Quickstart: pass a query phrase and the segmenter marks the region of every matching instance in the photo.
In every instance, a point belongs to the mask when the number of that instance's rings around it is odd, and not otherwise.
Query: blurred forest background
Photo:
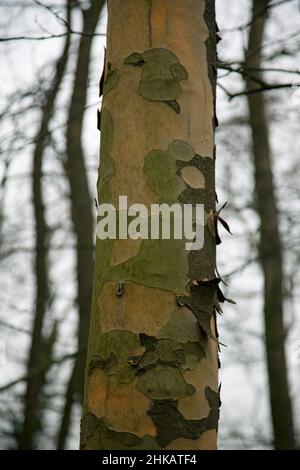
[[[98,85],[103,65],[107,11],[104,0],[0,0],[0,155],[0,434],[0,449],[30,448],[37,449],[78,449],[84,362],[87,339],[92,281],[96,210],[95,203],[100,133],[97,129]],[[220,379],[222,384],[222,401],[219,440],[219,449],[272,449],[282,446],[300,446],[300,312],[299,308],[300,220],[300,131],[300,2],[296,0],[216,0],[218,25],[220,29],[217,110],[219,125],[217,132],[217,189],[220,206],[228,201],[224,213],[234,235],[222,233],[222,243],[218,249],[218,269],[225,284],[225,293],[236,301],[236,305],[227,304],[219,323],[220,339],[222,343]]]

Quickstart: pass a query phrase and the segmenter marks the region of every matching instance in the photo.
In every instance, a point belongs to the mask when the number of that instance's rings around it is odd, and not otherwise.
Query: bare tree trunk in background
[[[295,444],[293,422],[292,407],[289,392],[285,351],[285,337],[283,304],[284,300],[283,295],[282,245],[280,236],[278,211],[276,201],[272,170],[272,165],[269,138],[269,132],[263,93],[248,94],[248,102],[252,134],[255,175],[255,185],[257,201],[257,208],[261,223],[260,244],[259,248],[260,260],[264,276],[264,309],[266,348],[271,408],[274,436],[275,449],[293,449]],[[253,21],[251,26],[245,68],[248,75],[247,84],[247,92],[258,85],[256,81],[262,79],[261,74],[257,71],[261,65],[261,49],[266,21],[268,0],[253,0]]]
[[[93,38],[105,0],[92,0],[90,8],[83,11],[83,32],[88,34],[81,36],[78,53],[73,90],[69,111],[66,137],[67,141],[67,159],[65,167],[71,194],[71,212],[75,235],[77,239],[76,261],[77,265],[77,285],[78,293],[77,300],[79,312],[78,337],[78,347],[79,353],[75,361],[66,393],[64,409],[59,431],[57,446],[59,450],[64,448],[69,429],[71,413],[75,395],[82,401],[83,393],[84,370],[85,366],[91,303],[93,276],[93,224],[92,205],[88,182],[88,178],[84,160],[84,154],[81,140],[82,136],[84,112],[86,105],[91,50]]]
[[[205,246],[199,251],[185,251],[185,240],[150,240],[115,239],[97,240],[92,313],[88,350],[84,413],[81,431],[81,448],[86,449],[215,449],[219,410],[217,343],[214,311],[218,281],[215,277],[215,234],[205,224]],[[203,0],[109,0],[106,68],[101,116],[101,160],[98,184],[99,203],[112,203],[117,209],[120,195],[128,195],[128,204],[143,203],[150,209],[151,203],[203,203],[207,214],[213,215],[215,209],[214,148],[216,62],[216,33],[214,0]]]
[[[36,137],[36,145],[34,150],[33,161],[32,201],[34,206],[35,228],[35,264],[34,269],[36,284],[36,295],[31,344],[27,368],[28,371],[35,370],[50,359],[44,356],[51,354],[53,342],[53,334],[49,338],[45,338],[42,331],[49,298],[47,247],[47,228],[45,218],[45,211],[43,199],[42,170],[44,153],[49,135],[49,126],[53,113],[55,101],[63,78],[68,58],[70,39],[70,35],[67,35],[62,55],[57,63],[55,75],[45,98],[45,103],[42,109],[42,121]],[[41,390],[45,380],[46,371],[29,377],[24,400],[25,406],[23,427],[18,440],[19,449],[31,449],[35,447],[35,433],[39,430],[42,411],[40,404]],[[71,16],[71,0],[67,0],[67,20],[69,25]],[[54,333],[56,329],[54,325]]]

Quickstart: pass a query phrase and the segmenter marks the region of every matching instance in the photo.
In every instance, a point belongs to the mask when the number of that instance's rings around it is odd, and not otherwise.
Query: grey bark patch
[[[192,284],[190,287],[190,296],[177,296],[177,301],[179,306],[186,306],[192,310],[198,320],[199,326],[204,333],[210,338],[214,338],[212,333],[210,324],[212,318],[214,314],[216,301],[217,287],[221,279],[216,278],[211,280],[205,281],[197,281],[197,284]]]
[[[176,100],[182,95],[182,88],[179,82],[188,78],[188,74],[185,68],[179,61],[175,54],[168,50],[163,48],[146,49],[143,53],[134,52],[125,58],[124,64],[136,66],[140,66],[142,70],[138,88],[139,93],[146,99],[150,101],[160,101],[164,102],[173,109],[176,113],[180,113],[180,107]]]
[[[140,345],[139,341],[138,336],[131,332],[126,330],[112,330],[108,332],[101,335],[101,343],[99,346],[99,352],[101,357],[106,361],[112,353],[119,362],[127,363],[127,358],[131,355],[138,349]]]
[[[216,392],[212,389],[210,387],[206,387],[205,390],[205,395],[208,402],[210,406],[210,411],[206,419],[206,430],[213,429],[217,429],[218,425],[219,415],[219,410],[221,405],[220,396],[220,386],[218,392]]]
[[[165,338],[171,339],[174,341],[180,342],[182,344],[192,342],[198,342],[200,339],[200,337],[196,321],[195,322],[191,322],[190,318],[193,314],[189,311],[185,312],[175,310],[172,314],[171,318],[159,332],[157,336],[158,339]]]
[[[208,416],[197,420],[190,420],[185,418],[177,409],[177,401],[165,400],[156,400],[153,402],[153,406],[148,412],[156,427],[157,431],[157,441],[160,446],[165,447],[173,441],[179,438],[196,439],[200,437],[206,430],[217,429],[218,424],[220,400],[219,399],[219,393],[214,391],[209,387],[205,387],[205,396],[210,406],[210,410]]]
[[[120,363],[115,365],[109,370],[108,375],[116,375],[119,383],[123,383],[124,384],[129,383],[134,379],[136,371],[127,363]]]
[[[179,62],[174,62],[176,63],[171,64],[169,68],[171,74],[176,80],[180,80],[179,81],[188,79],[188,74],[186,70]]]
[[[206,354],[204,349],[202,345],[198,343],[193,342],[189,342],[184,345],[184,352],[185,356],[190,355],[192,355],[196,357],[199,362],[202,358],[206,357]]]
[[[181,160],[185,162],[189,162],[195,155],[195,152],[192,146],[187,142],[183,140],[178,139],[174,139],[169,146],[168,150],[174,159],[175,160]]]
[[[82,448],[85,444],[88,438],[93,435],[94,432],[99,428],[101,424],[99,418],[93,414],[89,412],[88,412],[83,415],[83,417],[81,421],[81,446]]]
[[[177,99],[181,95],[182,91],[181,87],[178,81],[171,78],[155,78],[154,74],[153,78],[145,80],[141,80],[138,89],[139,93],[146,99],[150,101],[162,101],[169,102]]]

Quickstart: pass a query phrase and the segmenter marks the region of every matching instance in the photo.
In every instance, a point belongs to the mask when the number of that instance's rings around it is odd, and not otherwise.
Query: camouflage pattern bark
[[[139,202],[148,206],[155,203],[205,203],[206,218],[204,247],[198,251],[186,252],[184,240],[97,240],[92,313],[88,352],[84,410],[81,433],[81,449],[215,449],[219,411],[217,334],[215,316],[218,281],[215,277],[215,256],[216,234],[209,221],[215,212],[214,148],[216,60],[216,26],[213,0],[166,0],[162,2],[158,0],[114,0],[108,2],[108,29],[103,102],[101,114],[101,157],[98,185],[99,203],[112,203],[117,208],[119,195],[128,195],[128,205]]]

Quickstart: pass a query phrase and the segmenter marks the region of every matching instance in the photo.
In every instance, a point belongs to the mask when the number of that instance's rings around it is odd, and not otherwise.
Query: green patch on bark
[[[138,377],[137,388],[153,400],[177,400],[194,394],[196,390],[193,385],[186,383],[179,369],[174,367],[167,367],[159,365]]]
[[[139,93],[146,99],[150,101],[158,101],[165,102],[178,113],[180,112],[180,106],[176,100],[182,95],[182,88],[179,82],[188,78],[188,74],[185,68],[179,61],[176,55],[164,48],[156,48],[147,50],[142,53],[134,52],[124,59],[124,64],[142,67],[141,77],[138,88]]]
[[[198,321],[199,326],[204,333],[210,338],[214,338],[211,329],[211,319],[214,314],[216,301],[217,289],[220,279],[215,278],[207,281],[197,281],[197,283],[190,286],[190,296],[177,296],[177,301],[180,306],[187,306],[195,315]]]
[[[118,362],[122,361],[126,362],[128,356],[132,355],[140,346],[139,337],[133,333],[129,331],[123,330],[113,330],[101,335],[101,341],[98,348],[99,354],[105,362],[111,355],[115,356]]]
[[[158,196],[158,202],[170,204],[177,202],[178,204],[178,195],[185,189],[186,185],[176,173],[176,163],[170,151],[168,150],[153,150],[146,155],[144,165],[144,172],[146,175],[146,180],[148,185]]]
[[[211,279],[215,274],[215,270],[216,262],[215,258],[216,254],[216,245],[215,241],[208,228],[206,224],[204,227],[204,237],[205,243],[201,250],[197,251],[190,251],[188,254],[188,273],[189,279],[195,280],[196,279]]]
[[[112,267],[108,265],[107,270],[104,274],[107,280],[111,280],[115,281],[122,279],[125,281],[131,281],[151,287],[164,289],[176,293],[184,290],[187,282],[187,272],[188,270],[187,257],[184,246],[185,240],[164,239],[152,240],[142,240],[142,242],[139,255],[131,258],[120,265]]]
[[[90,362],[88,366],[88,375],[91,375],[95,368],[96,369],[100,369],[105,371],[108,372],[117,362],[116,358],[114,354],[110,354],[108,358],[104,360],[100,355],[95,355]]]
[[[119,383],[130,383],[134,378],[136,374],[136,371],[128,363],[123,363],[117,364],[112,367],[108,373],[108,375],[116,375]]]
[[[193,356],[194,357],[196,362],[200,361],[202,358],[206,357],[205,351],[201,344],[194,342],[188,342],[190,343],[186,343],[183,348],[184,350],[185,358]]]
[[[219,399],[219,393],[214,391],[209,387],[205,387],[205,396],[210,406],[210,410],[208,416],[204,418],[196,420],[190,420],[185,418],[177,409],[178,404],[177,401],[165,400],[155,400],[152,407],[148,412],[156,427],[157,431],[157,439],[158,443],[161,447],[165,447],[173,441],[179,438],[196,439],[200,437],[203,432],[213,429],[217,429],[218,424],[220,400]]]
[[[214,0],[207,0],[205,3],[205,7],[204,18],[207,25],[209,36],[205,42],[206,46],[207,54],[208,74],[211,85],[214,98],[214,107],[215,105],[216,92],[217,72],[217,59],[216,36],[217,28],[215,18],[215,4]]]
[[[117,85],[118,82],[120,77],[120,73],[118,69],[113,69],[115,70],[110,70],[108,71],[106,79],[104,83],[104,94],[106,94]]]
[[[101,113],[101,151],[100,164],[98,174],[98,180],[97,184],[98,192],[98,200],[101,204],[102,201],[109,202],[111,198],[110,182],[115,173],[115,162],[110,156],[113,141],[114,127],[112,116],[106,108],[102,108]]]
[[[175,79],[179,81],[188,79],[188,74],[186,70],[179,62],[175,62],[170,65],[169,70],[171,74]]]

